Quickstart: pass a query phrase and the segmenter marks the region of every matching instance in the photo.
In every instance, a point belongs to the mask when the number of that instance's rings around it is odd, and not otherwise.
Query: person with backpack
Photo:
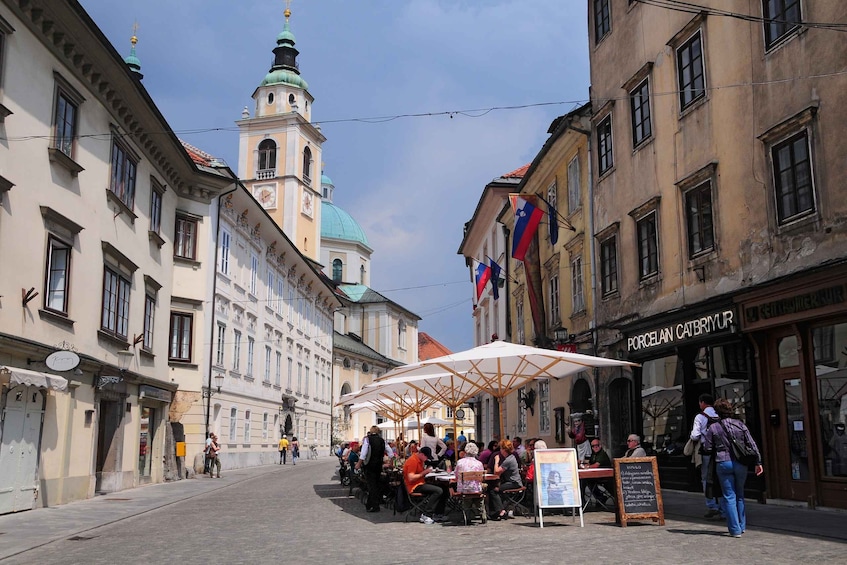
[[[703,449],[713,457],[713,464],[722,495],[720,502],[721,509],[726,518],[729,535],[734,538],[739,538],[746,530],[746,520],[744,496],[744,487],[747,477],[749,461],[741,460],[751,456],[755,461],[755,473],[760,476],[763,472],[760,451],[744,422],[733,417],[733,408],[729,401],[723,398],[716,401],[714,407],[719,420],[708,425],[703,435]]]
[[[700,395],[698,399],[700,411],[695,417],[692,429],[690,435],[690,439],[697,444],[693,447],[698,454],[701,461],[700,469],[701,479],[704,494],[706,493],[707,479],[711,456],[702,449],[702,436],[710,424],[719,421],[718,415],[713,407],[714,399],[711,394],[705,393]],[[705,502],[707,509],[704,518],[711,519],[723,520],[726,519],[720,509],[719,497],[706,497]]]

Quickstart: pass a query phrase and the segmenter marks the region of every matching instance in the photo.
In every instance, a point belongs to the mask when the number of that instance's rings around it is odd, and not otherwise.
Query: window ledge
[[[190,361],[179,360],[175,359],[168,359],[168,365],[172,367],[176,367],[185,368],[196,369],[200,367],[197,364]]]
[[[244,379],[247,382],[254,382],[255,380],[254,376],[246,375],[245,374]]]
[[[0,123],[2,123],[6,120],[4,119],[14,113],[4,105],[0,103]]]
[[[655,138],[655,137],[652,133],[647,137],[638,142],[638,144],[633,147],[632,153],[633,155],[637,153],[644,148],[652,144]]]
[[[230,370],[228,374],[229,374],[229,376],[233,378],[239,379],[241,378],[241,374],[236,370]]]
[[[282,390],[281,385],[273,385],[273,389],[278,390]]]
[[[108,341],[114,344],[119,346],[123,349],[128,349],[130,345],[126,338],[117,336],[110,333],[102,329],[97,330],[98,337]]]
[[[117,215],[121,213],[125,213],[129,217],[131,222],[134,223],[137,216],[130,207],[129,207],[113,192],[107,188],[106,191],[107,199],[113,203],[118,207]]]
[[[583,309],[578,312],[573,313],[569,318],[571,320],[576,320],[587,317],[587,309]]]
[[[148,231],[148,239],[156,244],[158,248],[162,248],[165,242],[165,240],[157,233],[153,231]]]
[[[685,108],[680,110],[679,117],[680,121],[704,105],[710,100],[708,94],[704,94],[703,96],[695,101],[693,101],[687,106]]]
[[[717,258],[717,250],[714,246],[712,249],[706,250],[699,252],[694,256],[689,258],[689,270],[703,265],[707,263],[715,261]]]
[[[810,225],[816,227],[820,220],[820,217],[816,210],[812,210],[793,217],[786,221],[784,221],[777,226],[777,235],[783,236],[810,229]]]
[[[139,350],[140,355],[145,358],[150,360],[154,360],[156,356],[151,350],[146,349],[142,347]]]
[[[70,319],[66,315],[42,308],[38,310],[39,316],[44,320],[58,323],[72,328],[75,324],[74,320]]]
[[[601,301],[606,301],[619,300],[620,298],[620,293],[617,289],[613,291],[608,293],[601,296]]]
[[[201,266],[201,262],[192,259],[174,255],[174,263],[180,263],[184,265],[190,266],[196,270]]]
[[[613,165],[610,168],[598,175],[598,182],[601,182],[613,174],[617,166]]]
[[[271,388],[272,387],[271,383],[267,381],[263,381],[262,383],[263,387],[267,388]]]
[[[68,170],[73,177],[75,177],[81,172],[85,170],[85,169],[70,157],[56,148],[48,148],[48,153],[50,161],[59,165]]]
[[[660,273],[656,273],[645,277],[639,280],[639,288],[644,288],[653,286],[658,285],[661,281],[661,277]]]

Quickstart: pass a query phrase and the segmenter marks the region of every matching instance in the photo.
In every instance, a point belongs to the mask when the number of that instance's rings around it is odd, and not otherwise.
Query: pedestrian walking
[[[722,493],[720,504],[721,511],[726,517],[730,537],[739,538],[746,530],[746,518],[744,496],[744,490],[748,469],[747,465],[738,460],[733,451],[733,443],[748,447],[756,453],[755,473],[760,476],[763,472],[760,451],[744,422],[733,417],[733,408],[727,399],[720,399],[715,402],[714,408],[720,420],[709,425],[703,435],[704,450],[712,455],[713,461],[712,466]]]
[[[381,430],[377,425],[371,427],[369,432],[363,443],[362,452],[360,462],[363,469],[367,486],[367,500],[365,505],[367,512],[379,512],[381,500],[381,484],[380,479],[383,466],[383,461],[385,454],[385,443],[380,434]]]
[[[204,453],[204,467],[203,474],[209,474],[210,472],[211,457],[209,452],[212,441],[212,436],[211,432],[207,432],[207,436],[205,441],[203,453]]]
[[[207,455],[209,459],[209,472],[210,478],[214,476],[214,472],[216,469],[217,478],[221,478],[221,462],[218,454],[221,448],[218,442],[218,437],[213,433],[210,437],[211,441]]]
[[[283,435],[279,441],[278,447],[280,456],[280,464],[287,464],[287,453],[289,446],[289,442],[287,438]]]
[[[689,439],[693,442],[692,448],[700,457],[694,456],[694,460],[700,459],[701,481],[704,493],[706,493],[707,478],[710,466],[711,456],[702,448],[703,434],[710,424],[717,422],[719,418],[713,406],[715,400],[711,394],[705,393],[698,397],[700,412],[695,417]],[[705,501],[707,509],[704,517],[708,518],[725,519],[720,509],[719,498],[706,496]]]
[[[296,461],[300,458],[300,445],[297,437],[295,435],[290,443],[292,452],[292,459],[293,465],[296,465]]]

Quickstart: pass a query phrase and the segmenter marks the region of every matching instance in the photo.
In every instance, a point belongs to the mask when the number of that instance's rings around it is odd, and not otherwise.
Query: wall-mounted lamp
[[[216,390],[211,389],[204,387],[203,390],[203,398],[209,398],[214,395],[221,392],[221,388],[223,384],[224,380],[224,374],[219,373],[214,376]]]
[[[134,347],[136,346],[144,340],[144,336],[143,331],[141,334],[133,336],[132,346]]]
[[[705,282],[706,279],[705,266],[700,266],[694,267],[693,270],[695,273],[699,282]]]
[[[558,342],[565,342],[569,340],[569,336],[567,328],[561,326],[553,330],[554,340]]]
[[[99,376],[96,386],[98,388],[102,388],[109,384],[116,384],[122,381],[123,377],[136,353],[127,349],[117,351],[118,361],[119,375]]]

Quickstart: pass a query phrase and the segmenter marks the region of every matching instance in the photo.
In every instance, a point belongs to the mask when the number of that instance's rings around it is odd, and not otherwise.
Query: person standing
[[[629,434],[627,441],[627,450],[625,453],[624,457],[628,458],[633,457],[647,457],[646,452],[641,445],[641,437],[635,434]]]
[[[203,474],[209,474],[210,472],[211,457],[209,452],[212,441],[212,433],[207,431],[207,435],[204,446],[204,467]]]
[[[695,417],[692,429],[690,435],[690,439],[698,444],[694,447],[699,451],[702,463],[700,467],[702,487],[705,495],[706,490],[708,471],[710,467],[711,456],[706,451],[702,449],[702,437],[705,431],[711,423],[717,422],[719,418],[713,407],[714,399],[711,394],[706,393],[699,396],[699,402],[700,412]],[[704,518],[712,518],[718,516],[722,519],[724,518],[720,510],[719,498],[711,497],[706,497],[705,502],[707,509]]]
[[[709,425],[703,435],[703,450],[711,453],[715,461],[714,465],[722,494],[720,501],[721,510],[726,517],[730,537],[739,538],[746,530],[746,518],[744,496],[744,488],[748,471],[748,467],[735,459],[731,445],[731,440],[752,448],[756,454],[755,472],[757,476],[763,473],[760,451],[744,422],[733,417],[733,409],[728,400],[722,398],[715,402],[714,408],[720,420]]]
[[[300,455],[300,445],[298,440],[295,435],[290,443],[292,454],[292,459],[293,465],[296,465],[296,462]]]
[[[379,512],[381,499],[381,484],[380,480],[383,464],[383,459],[385,455],[385,443],[380,434],[381,430],[377,425],[371,427],[369,432],[363,443],[361,457],[359,464],[363,469],[367,486],[367,499],[365,505],[367,512]]]
[[[287,464],[287,453],[289,446],[289,442],[287,438],[283,435],[279,442],[279,446],[278,446],[280,457],[280,464]]]
[[[221,462],[218,453],[221,448],[218,442],[218,437],[214,433],[210,435],[211,442],[209,446],[208,456],[210,460],[209,465],[209,472],[210,478],[214,476],[215,469],[217,473],[217,478],[221,478]]]

